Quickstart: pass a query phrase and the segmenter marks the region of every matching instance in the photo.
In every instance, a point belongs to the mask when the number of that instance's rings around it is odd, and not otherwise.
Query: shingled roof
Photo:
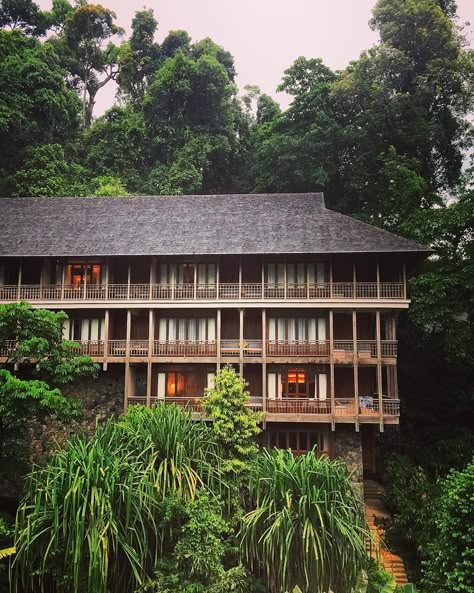
[[[114,198],[0,198],[0,256],[63,256],[140,255],[245,254],[307,254],[381,252],[427,252],[426,247],[326,208],[322,193],[303,193],[299,194],[256,194],[122,197]]]

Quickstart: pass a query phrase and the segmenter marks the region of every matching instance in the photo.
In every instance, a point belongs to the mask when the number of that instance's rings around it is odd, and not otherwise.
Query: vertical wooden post
[[[261,265],[261,285],[262,283],[261,290],[261,297],[263,301],[265,298],[265,260],[264,256],[262,256]]]
[[[284,299],[286,302],[287,296],[287,264],[285,261],[284,268]],[[278,272],[277,273],[278,275]]]
[[[131,274],[131,265],[129,261],[128,266],[127,285],[127,299],[129,302],[130,298],[130,292]]]
[[[128,399],[130,391],[130,347],[131,325],[131,310],[129,309],[127,310],[126,325],[126,338],[125,361],[125,398],[124,408],[126,412],[128,405]]]
[[[329,328],[330,350],[329,348],[330,356],[330,387],[331,409],[331,422],[332,430],[335,431],[335,383],[334,348],[334,314],[332,308],[329,311]]]
[[[88,260],[86,260],[85,266],[85,270],[83,288],[83,298],[84,300],[86,299],[87,281],[87,277],[88,265]]]
[[[64,262],[61,261],[61,298],[62,302],[64,300],[65,282],[65,269]]]
[[[219,293],[220,275],[220,258],[217,258],[216,267],[216,298],[218,301],[219,297]]]
[[[107,369],[108,349],[109,351],[108,343],[109,339],[110,317],[109,309],[106,308],[104,318],[104,333],[103,346],[104,350],[103,354],[104,358],[103,365],[103,370],[106,371]]]
[[[354,261],[353,266],[353,298],[356,299],[357,297],[357,279],[356,264]]]
[[[383,387],[382,380],[382,373],[381,350],[381,321],[380,310],[376,310],[376,329],[377,351],[377,387],[378,395],[379,413],[379,417],[380,431],[383,432],[384,430],[383,415],[383,402],[382,391]]]
[[[239,309],[239,370],[240,374],[243,379],[243,351],[244,329],[244,309]]]
[[[380,274],[380,265],[379,258],[377,255],[376,264],[376,273],[377,293],[377,299],[379,300],[381,296]]]
[[[17,299],[19,302],[21,299],[21,292],[22,272],[22,263],[21,261],[19,262],[18,279]]]
[[[217,309],[216,330],[216,345],[217,365],[217,371],[219,371],[221,367],[221,308]]]
[[[354,388],[355,410],[355,426],[357,433],[359,430],[359,385],[358,362],[357,337],[357,314],[355,309],[352,312],[353,338],[353,344],[354,356],[353,360],[354,380]]]
[[[403,292],[403,299],[407,300],[407,282],[406,271],[406,267],[405,263],[403,263],[402,272]]]
[[[108,292],[110,276],[110,258],[107,258],[107,261],[105,267],[105,299],[108,300]]]
[[[146,404],[149,408],[151,404],[152,388],[152,361],[154,345],[154,309],[149,310],[148,347],[147,374],[146,397]]]
[[[239,299],[241,299],[242,295],[242,260],[240,255],[239,260]]]
[[[150,262],[150,271],[149,282],[150,286],[149,287],[149,299],[153,301],[153,290],[154,286],[156,283],[156,257],[152,255]]]
[[[329,263],[329,275],[330,293],[330,297],[332,300],[333,296],[333,265],[332,258],[331,261]]]
[[[197,290],[198,270],[198,263],[196,260],[194,267],[194,286],[193,297],[195,301],[197,297]]]
[[[266,313],[266,309],[262,309],[262,401],[263,411],[266,412],[267,386],[267,364],[266,360],[267,354],[267,332]]]

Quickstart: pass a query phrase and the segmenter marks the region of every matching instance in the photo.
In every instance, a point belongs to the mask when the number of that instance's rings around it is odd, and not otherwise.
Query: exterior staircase
[[[383,490],[381,485],[377,482],[373,480],[364,480],[364,493],[366,520],[372,535],[373,543],[368,545],[368,553],[382,564],[387,572],[393,576],[398,586],[404,586],[408,581],[404,564],[402,558],[390,552],[385,545],[383,539],[383,529],[376,525],[376,517],[380,519],[389,518],[390,515],[383,501]]]

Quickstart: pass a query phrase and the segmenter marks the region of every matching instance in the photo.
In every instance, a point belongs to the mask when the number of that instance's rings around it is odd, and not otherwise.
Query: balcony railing
[[[331,399],[321,400],[310,398],[282,398],[273,400],[266,399],[266,414],[279,415],[321,415],[326,416],[333,413]],[[361,401],[357,411],[354,398],[335,398],[334,417],[353,417],[357,415],[367,417],[372,416],[375,422],[380,418],[378,400],[374,398],[373,405],[363,405]],[[168,405],[174,404],[187,409],[194,413],[203,414],[202,396],[194,397],[168,397],[161,399],[155,397],[151,398],[151,403],[164,403]],[[389,416],[398,417],[400,413],[400,400],[383,397],[383,417]],[[256,411],[264,410],[263,397],[252,397],[247,405]],[[128,398],[128,403],[146,405],[146,396],[134,396]]]
[[[191,341],[187,340],[179,341],[158,341],[153,342],[153,356],[158,357],[164,356],[175,357],[188,357],[211,356],[213,357],[217,355],[217,346],[216,341]]]
[[[149,339],[133,339],[129,341],[129,347],[127,353],[127,341],[123,339],[117,339],[107,340],[79,341],[75,342],[79,354],[97,357],[123,358],[127,356],[132,357],[149,357]],[[152,340],[151,357],[216,357],[218,350],[218,342],[214,340],[178,340],[174,341]],[[330,341],[271,341],[266,342],[266,353],[268,357],[318,357],[330,359]],[[353,362],[353,342],[335,340],[333,355],[335,362]],[[263,355],[264,342],[259,339],[249,339],[242,342],[242,354],[244,358],[257,358]],[[241,349],[239,339],[223,339],[220,343],[220,353],[223,358],[239,358]],[[359,341],[357,345],[359,360],[374,360],[377,356],[377,341]],[[397,341],[393,340],[381,341],[382,358],[397,358]],[[15,347],[15,342],[9,342],[0,352],[1,357],[10,356]]]
[[[148,301],[241,300],[295,300],[299,301],[326,300],[397,300],[404,299],[403,283],[397,282],[382,283],[372,282],[335,282],[316,284],[289,284],[285,285],[265,283],[175,284],[134,284],[40,285],[0,285],[0,301],[69,301],[74,302],[85,301]]]

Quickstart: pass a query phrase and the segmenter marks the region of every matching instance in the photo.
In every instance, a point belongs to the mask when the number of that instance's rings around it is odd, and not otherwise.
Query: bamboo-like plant
[[[17,515],[16,538],[17,554],[13,563],[13,581],[17,590],[68,593],[87,591],[97,593],[129,593],[153,572],[165,536],[161,512],[164,499],[173,496],[190,501],[212,476],[212,465],[219,465],[209,432],[204,423],[193,422],[189,413],[177,408],[163,405],[152,409],[134,408],[117,422],[111,420],[98,428],[91,439],[76,436],[71,438],[66,448],[55,453],[46,467],[33,471],[26,480],[25,495]]]
[[[262,450],[253,464],[249,487],[251,510],[244,516],[241,531],[243,554],[254,570],[263,569],[272,593],[279,593],[292,590],[296,586],[302,587],[303,592],[322,593],[329,591],[336,593],[347,593],[353,590],[360,572],[366,561],[364,539],[367,533],[361,502],[353,489],[344,463],[340,460],[332,461],[326,457],[316,457],[313,451],[304,456],[296,457],[289,451]]]

